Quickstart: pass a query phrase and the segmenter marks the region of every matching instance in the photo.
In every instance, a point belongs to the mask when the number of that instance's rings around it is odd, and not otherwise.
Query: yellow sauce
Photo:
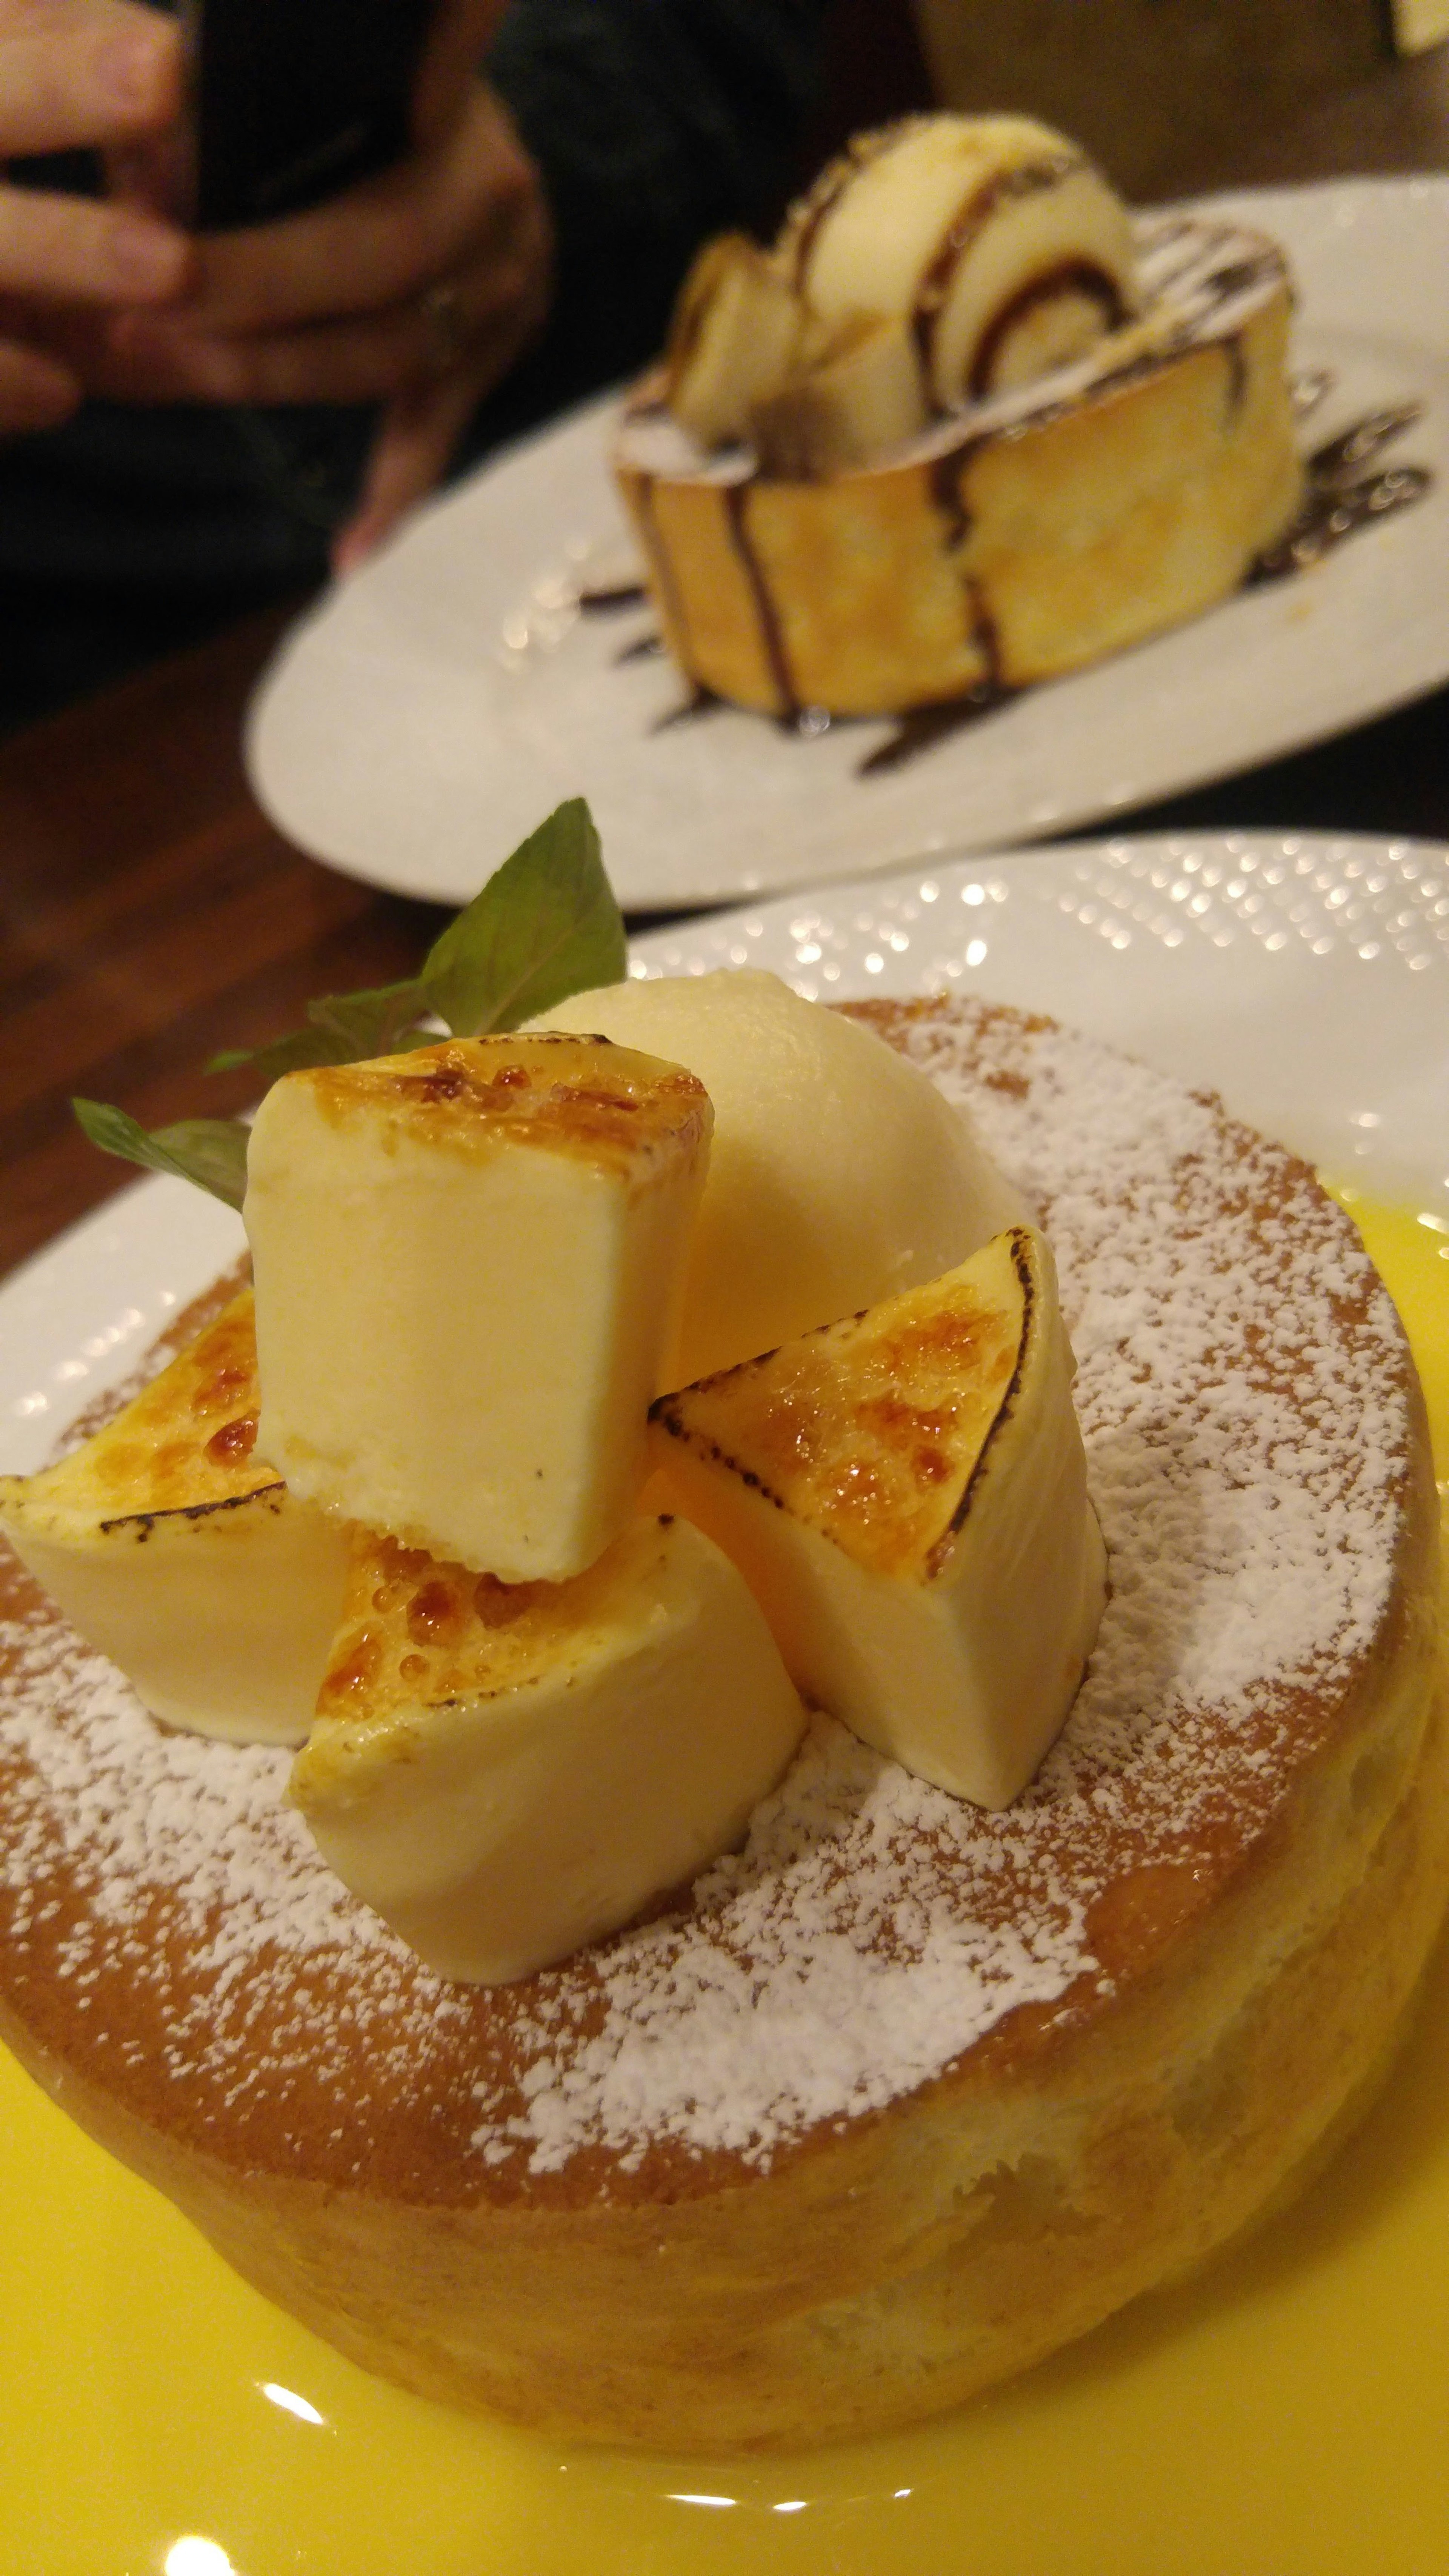
[[[1436,1213],[1381,1206],[1349,1184],[1333,1192],[1355,1220],[1369,1251],[1394,1298],[1412,1346],[1428,1406],[1436,1472],[1442,1493],[1449,1487],[1449,1219]]]
[[[1441,1950],[1416,2037],[1370,2120],[1304,2201],[1194,2284],[1143,2302],[1018,2384],[917,2433],[764,2465],[569,2454],[410,2399],[357,2371],[237,2281],[167,2204],[91,2145],[0,2055],[0,2568],[52,2576],[1030,2576],[1404,2576],[1449,2565],[1444,2391],[1449,2388],[1449,1954]],[[1432,1407],[1439,1477],[1449,1477],[1449,1237],[1344,1191],[1413,1337]]]

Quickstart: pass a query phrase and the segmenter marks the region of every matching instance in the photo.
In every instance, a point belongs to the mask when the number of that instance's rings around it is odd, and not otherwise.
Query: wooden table
[[[243,1106],[252,1086],[244,1073],[203,1082],[199,1068],[215,1048],[251,1045],[296,1023],[311,994],[388,980],[412,968],[444,916],[427,906],[366,890],[302,857],[266,823],[244,785],[238,724],[251,686],[286,620],[280,613],[247,625],[16,738],[0,754],[0,1272],[126,1181],[125,1167],[96,1155],[74,1127],[68,1103],[73,1092],[120,1102],[150,1126],[212,1106],[221,1114]],[[1332,742],[1129,818],[1132,829],[1296,825],[1449,838],[1449,689]],[[1184,187],[1449,165],[1449,48],[1389,69],[1363,90],[1314,109],[1288,136],[1251,139],[1233,165],[1185,173]]]

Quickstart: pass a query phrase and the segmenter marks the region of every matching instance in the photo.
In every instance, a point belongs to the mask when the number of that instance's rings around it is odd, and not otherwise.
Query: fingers
[[[380,545],[396,524],[440,481],[478,397],[471,383],[455,381],[402,394],[388,408],[370,460],[366,480],[354,516],[333,545],[333,571],[341,578],[353,571]]]
[[[121,0],[10,0],[0,14],[0,158],[121,141],[165,124],[179,113],[181,93],[180,43],[176,25],[150,9]]]
[[[82,395],[77,378],[57,359],[46,353],[0,340],[0,435],[16,435],[56,426],[76,409]]]
[[[441,374],[458,373],[483,393],[503,373],[535,326],[534,302],[512,291],[511,280],[496,274],[488,279],[486,294],[469,304],[463,285],[449,366],[440,369],[435,328],[420,297],[374,315],[304,326],[292,331],[235,339],[193,333],[165,315],[130,314],[119,319],[109,333],[110,356],[102,389],[117,399],[244,404],[363,403],[386,399],[412,384],[435,387]]]
[[[412,131],[415,144],[422,149],[434,145],[459,116],[460,108],[475,87],[479,67],[506,6],[506,0],[447,0],[437,13],[424,56],[413,100]]]
[[[180,44],[175,24],[128,0],[3,0],[0,10],[0,158],[74,147],[125,145],[177,115],[180,98]],[[155,301],[178,293],[188,274],[189,251],[183,234],[141,210],[0,185],[0,292],[63,302]]]
[[[178,293],[189,274],[190,250],[184,235],[145,215],[94,201],[0,186],[0,292],[48,299],[125,303],[161,301]]]
[[[123,319],[111,336],[116,362],[107,390],[141,399],[272,406],[314,402],[353,404],[373,401],[426,370],[425,320],[415,304],[363,319],[311,325],[293,331],[237,340],[179,330],[135,316]]]
[[[238,332],[215,327],[214,306],[205,293],[161,314],[128,313],[109,325],[107,373],[100,388],[122,399],[276,404],[386,400],[414,384],[431,384],[456,372],[481,393],[495,381],[544,319],[550,287],[551,239],[546,210],[529,171],[529,184],[517,197],[474,189],[460,247],[452,222],[439,228],[447,264],[403,268],[404,291],[357,310],[334,268],[323,313]],[[439,328],[437,289],[446,289],[447,336]]]
[[[194,156],[188,132],[179,124],[134,143],[107,149],[103,157],[108,197],[119,204],[162,218],[184,223],[194,177]]]
[[[416,158],[322,207],[271,225],[214,238],[203,244],[191,320],[199,331],[220,335],[260,334],[346,313],[361,314],[402,301],[457,266],[461,257],[507,235],[537,191],[537,178],[502,112],[476,82],[466,116],[444,150]]]

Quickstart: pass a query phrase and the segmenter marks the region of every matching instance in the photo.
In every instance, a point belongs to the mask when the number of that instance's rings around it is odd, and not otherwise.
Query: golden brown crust
[[[703,1085],[690,1072],[599,1038],[546,1033],[451,1040],[403,1055],[312,1069],[286,1079],[307,1086],[322,1117],[337,1125],[363,1113],[399,1133],[414,1129],[430,1146],[468,1154],[501,1142],[554,1152],[565,1151],[607,1167],[631,1167],[651,1149],[665,1144],[695,1151],[708,1132],[708,1105]]]
[[[37,1479],[25,1480],[25,1504],[76,1524],[98,1520],[103,1530],[178,1512],[193,1517],[281,1483],[273,1469],[255,1455],[258,1391],[252,1292],[245,1288],[176,1355],[165,1369],[138,1392],[124,1414],[98,1432],[79,1454],[70,1454]]]
[[[1022,1351],[1031,1327],[1036,1282],[1023,1234],[1008,1235],[988,1277],[957,1280],[948,1298],[932,1283],[860,1316],[822,1327],[785,1347],[656,1400],[650,1419],[667,1439],[712,1457],[770,1502],[836,1543],[857,1565],[926,1582],[942,1570],[964,1519],[977,1472],[1019,1382]]]
[[[1119,1542],[1113,1603],[1081,1711],[1037,1787],[1004,1818],[981,1819],[932,1791],[895,1794],[876,1757],[814,1742],[794,1797],[764,1815],[752,1852],[708,1876],[684,1908],[500,1997],[439,1986],[326,1880],[276,1799],[282,1758],[166,1743],[123,1714],[83,1657],[64,1665],[19,1577],[0,1765],[8,1816],[0,1895],[0,2007],[14,2046],[79,2119],[186,2208],[247,2276],[360,2359],[413,2385],[565,2432],[634,2441],[782,2444],[911,2418],[1023,2365],[1248,2222],[1370,2082],[1415,1979],[1449,1882],[1443,1718],[1436,1711],[1435,1518],[1422,1416],[1398,1328],[1351,1231],[1300,1165],[1175,1088],[1020,1015],[946,1003],[875,1008],[871,1021],[995,1117],[1055,1237],[1081,1358],[1085,1431],[1109,1534],[1136,1507],[1191,1555],[1194,1511],[1212,1516],[1228,1412],[1255,1438],[1289,1405],[1301,1439],[1227,1599],[1282,1621],[1251,1569],[1307,1483],[1322,1495],[1309,1583],[1330,1583],[1314,1647],[1249,1684],[1193,1699],[1192,1603]],[[762,2002],[739,2004],[741,2042],[760,2060],[804,2028],[764,2009],[861,1939],[869,1921],[872,1973],[860,2010],[927,2016],[986,1985],[972,2035],[908,2078],[883,2023],[854,2093],[789,2092],[764,2132],[709,2110],[710,2057],[685,2064],[670,2108],[652,2037],[701,2029],[743,1959]],[[1113,1357],[1119,1251],[1160,1239],[1170,1301],[1206,1300],[1197,1358],[1141,1313]],[[93,1772],[90,1848],[61,1849],[69,1808],[46,1777],[53,1729]],[[1073,1199],[1077,1114],[1099,1133],[1101,1211]],[[1120,1710],[1133,1619],[1148,1642],[1138,1716]],[[990,1996],[992,1963],[1014,1939],[1029,1965]],[[1227,1480],[1219,1553],[1253,1497]],[[1360,1561],[1339,1581],[1345,1505]],[[225,1778],[224,1813],[203,1832],[210,1783]],[[689,2008],[672,2026],[655,1971]],[[820,2033],[851,2037],[826,1994]]]

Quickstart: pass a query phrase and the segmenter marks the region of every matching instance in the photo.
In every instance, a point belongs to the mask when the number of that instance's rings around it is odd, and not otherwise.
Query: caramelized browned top
[[[30,1481],[31,1502],[80,1518],[105,1520],[187,1509],[232,1500],[279,1482],[275,1471],[253,1453],[259,1400],[252,1291],[247,1289],[84,1447]]]
[[[643,1550],[656,1543],[658,1523],[647,1516],[631,1526],[591,1567],[567,1582],[508,1584],[359,1528],[354,1534],[347,1592],[327,1674],[319,1694],[318,1718],[359,1727],[386,1717],[400,1704],[429,1706],[506,1691],[588,1653],[603,1621],[614,1611]]]
[[[1018,1366],[1027,1319],[1027,1291],[1004,1237],[968,1278],[959,1271],[658,1401],[650,1417],[671,1437],[719,1460],[874,1572],[924,1579],[957,1518],[971,1477]]]
[[[451,1040],[406,1054],[343,1066],[313,1069],[285,1077],[288,1083],[309,1086],[320,1113],[339,1126],[363,1115],[455,1151],[475,1152],[503,1142],[576,1155],[615,1168],[631,1168],[671,1145],[694,1154],[709,1137],[713,1115],[702,1083],[685,1069],[595,1036],[543,1033]]]

